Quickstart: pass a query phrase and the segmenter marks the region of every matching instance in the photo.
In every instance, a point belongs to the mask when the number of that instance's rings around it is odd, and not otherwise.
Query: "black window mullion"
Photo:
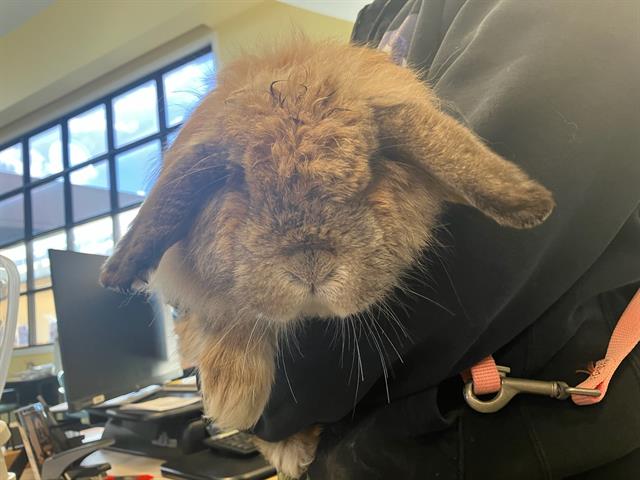
[[[151,142],[151,141],[161,139],[162,133],[159,131],[149,135],[140,139],[131,142],[119,147],[113,149],[113,154],[118,154],[124,153]]]
[[[158,74],[156,78],[156,90],[157,96],[159,127],[159,132],[161,136],[160,140],[162,149],[163,151],[166,145],[166,132],[167,128],[166,119],[165,104],[166,106],[163,78],[162,74]]]
[[[70,174],[68,170],[70,166],[69,151],[70,151],[69,144],[68,122],[65,120],[62,124],[62,145],[63,167],[65,172],[63,178],[64,178],[63,191],[65,207],[65,230],[67,233],[67,237],[73,222],[73,215],[72,192],[70,180]]]
[[[27,294],[28,316],[28,338],[29,346],[36,344],[36,333],[35,329],[36,321],[36,317],[35,294],[31,292]]]
[[[26,267],[27,265],[27,291],[33,290],[35,284],[33,262],[34,259],[32,242],[33,234],[31,188],[27,187],[24,191],[23,205],[24,209],[25,235]],[[27,309],[28,331],[28,342],[30,346],[35,343],[35,300],[33,294],[27,292]],[[25,186],[30,184],[30,157],[29,153],[28,138],[22,139],[23,161],[23,177]]]
[[[25,187],[23,191],[24,209],[25,233],[25,241],[32,239],[32,231],[31,198],[30,194],[32,189]],[[29,154],[28,143],[27,139],[22,139],[23,163],[23,180],[25,185],[30,185],[30,177]]]
[[[8,191],[4,193],[0,194],[0,201],[13,197],[20,194],[24,194],[25,190],[25,186],[23,185],[18,188]]]
[[[119,201],[117,191],[117,177],[115,155],[115,142],[114,121],[112,97],[105,102],[106,106],[107,143],[110,185],[110,201],[111,207],[110,212],[112,220],[112,224],[114,241],[119,238],[120,235],[118,223],[114,214],[119,208]]]

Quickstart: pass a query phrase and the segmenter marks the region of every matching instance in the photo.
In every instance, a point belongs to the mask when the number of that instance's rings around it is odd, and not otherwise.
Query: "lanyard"
[[[491,413],[500,410],[517,394],[524,393],[543,395],[558,399],[566,399],[570,397],[575,404],[581,406],[598,403],[605,397],[610,381],[620,364],[640,341],[640,288],[634,296],[620,318],[611,336],[605,357],[595,363],[588,378],[575,387],[571,387],[563,381],[543,381],[508,377],[509,368],[496,365],[492,356],[486,357],[462,374],[465,385],[463,392],[465,399],[471,408],[482,413]],[[481,400],[476,395],[496,394],[491,400]]]

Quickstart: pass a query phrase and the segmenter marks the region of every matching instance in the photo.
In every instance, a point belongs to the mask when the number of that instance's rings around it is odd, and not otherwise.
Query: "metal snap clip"
[[[508,404],[512,398],[521,393],[540,395],[562,400],[567,399],[573,394],[598,397],[602,394],[598,389],[593,389],[574,387],[570,387],[567,383],[559,381],[544,381],[528,379],[512,378],[505,376],[510,370],[506,367],[500,367],[499,365],[498,369],[502,378],[500,389],[493,398],[486,400],[482,400],[476,396],[473,390],[473,382],[466,383],[463,389],[463,395],[466,402],[473,409],[481,413],[493,413],[498,411]]]

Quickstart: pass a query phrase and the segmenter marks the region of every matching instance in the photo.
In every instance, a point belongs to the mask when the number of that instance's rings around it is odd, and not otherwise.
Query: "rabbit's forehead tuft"
[[[244,153],[243,163],[247,171],[259,172],[263,175],[270,173],[277,177],[301,176],[308,177],[320,176],[326,178],[331,177],[337,179],[346,175],[351,176],[368,172],[368,161],[374,140],[365,136],[359,128],[350,128],[343,125],[328,129],[326,125],[303,125],[296,128],[288,128],[282,124],[281,128],[276,128],[250,144]]]
[[[336,193],[343,198],[362,190],[370,181],[369,158],[378,145],[374,118],[369,104],[355,95],[352,89],[346,90],[325,79],[315,79],[305,74],[304,78],[291,77],[287,80],[271,80],[264,78],[249,87],[234,91],[229,102],[225,102],[223,120],[226,140],[232,142],[237,153],[230,161],[242,163],[247,181],[253,194],[270,190],[292,188],[300,191],[321,189],[324,194]]]
[[[214,94],[222,101],[223,117],[229,131],[240,136],[261,136],[273,134],[275,130],[295,130],[304,126],[318,126],[324,119],[326,124],[355,124],[365,116],[369,116],[367,101],[359,97],[358,90],[327,77],[327,72],[303,69],[297,72],[281,73],[282,77],[273,72],[259,72],[241,88],[222,87]]]

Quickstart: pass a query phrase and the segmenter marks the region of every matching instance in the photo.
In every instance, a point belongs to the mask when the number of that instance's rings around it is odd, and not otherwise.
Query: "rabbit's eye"
[[[232,173],[238,169],[239,165],[230,163],[225,165],[225,170],[227,174],[231,174]]]
[[[185,316],[186,311],[184,309],[177,305],[169,304],[169,308],[170,308],[173,320],[178,320]]]
[[[240,183],[244,182],[244,169],[242,165],[236,164],[228,164],[226,167],[226,174],[228,182]]]

